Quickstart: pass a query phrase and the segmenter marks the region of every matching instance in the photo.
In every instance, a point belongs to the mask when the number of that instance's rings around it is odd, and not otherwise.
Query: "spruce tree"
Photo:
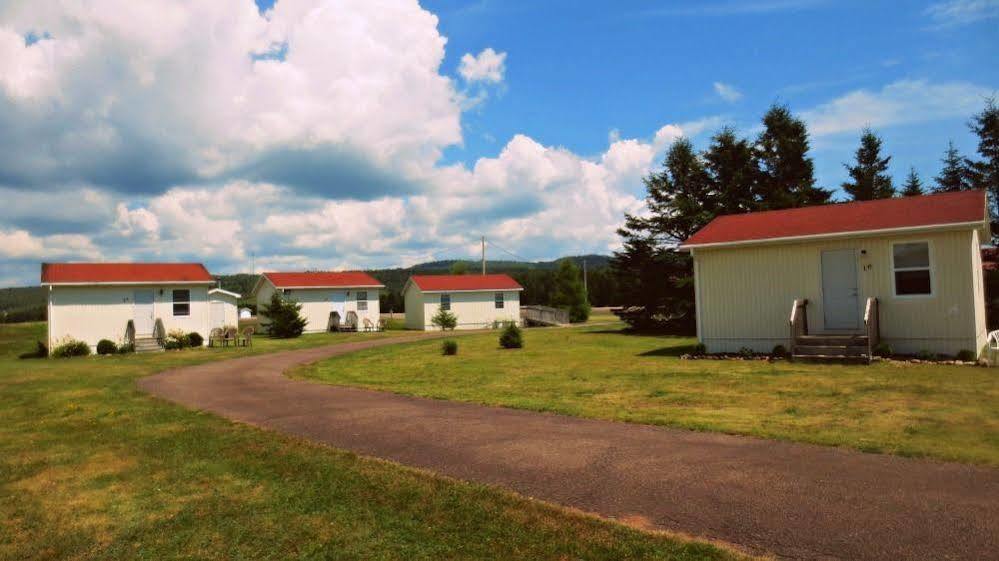
[[[575,323],[587,321],[591,309],[583,283],[581,272],[571,259],[564,259],[559,262],[555,275],[555,288],[552,303],[555,307],[568,309],[570,322]]]
[[[966,160],[966,166],[969,170],[972,188],[985,190],[989,195],[993,216],[999,216],[997,205],[999,205],[999,109],[994,98],[989,98],[981,113],[974,116],[969,124],[970,129],[977,135],[979,140],[977,150],[982,160],[973,162]]]
[[[972,188],[967,167],[964,160],[959,153],[952,141],[949,144],[942,161],[944,165],[939,175],[935,177],[936,185],[933,192],[949,192],[965,190]]]
[[[703,155],[705,168],[710,184],[712,200],[707,202],[713,207],[713,214],[730,214],[754,211],[757,207],[754,194],[760,175],[752,144],[746,139],[738,138],[734,130],[726,126],[714,136],[710,145]]]
[[[887,172],[891,156],[881,157],[882,140],[870,128],[865,128],[861,136],[861,143],[855,153],[855,165],[843,164],[852,180],[842,184],[842,189],[857,201],[890,198],[895,195],[891,177]]]
[[[646,204],[650,214],[640,229],[646,230],[663,243],[680,243],[709,222],[715,215],[715,204],[711,192],[711,186],[701,157],[697,154],[689,140],[682,138],[675,141],[666,153],[663,171],[649,175],[644,181],[647,191]],[[633,221],[636,227],[642,220]]]
[[[829,203],[831,191],[817,187],[814,175],[814,164],[808,153],[810,147],[807,129],[804,121],[793,116],[787,106],[773,104],[763,118],[764,131],[760,133],[756,143],[756,149],[761,174],[757,190],[757,200],[763,209],[781,209]]]
[[[922,182],[917,173],[914,167],[910,167],[910,170],[906,178],[901,194],[906,197],[923,195],[924,193]]]

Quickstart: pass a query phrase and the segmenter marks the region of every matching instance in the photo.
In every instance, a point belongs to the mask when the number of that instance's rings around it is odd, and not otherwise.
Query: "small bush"
[[[772,350],[770,356],[773,358],[786,358],[787,354],[787,349],[782,344],[776,344]]]
[[[888,344],[884,342],[880,342],[872,348],[872,353],[876,356],[884,358],[893,355],[893,348]]]
[[[187,335],[188,344],[192,347],[199,347],[203,346],[204,340],[200,334],[196,332],[192,332]]]
[[[431,319],[431,323],[442,331],[455,329],[457,325],[457,317],[452,313],[450,311],[440,307]]]
[[[126,354],[135,352],[134,344],[128,343],[124,343],[118,346],[118,354]]]
[[[46,358],[48,355],[48,349],[42,341],[38,340],[36,343],[36,347],[34,351],[23,353],[19,355],[19,359]]]
[[[702,356],[707,354],[706,346],[702,343],[698,343],[692,347],[692,354],[698,356]]]
[[[754,350],[748,347],[741,347],[737,353],[740,357],[747,358],[753,358],[756,354]]]
[[[932,360],[936,359],[936,354],[928,350],[922,349],[916,353],[916,358],[920,360]]]
[[[170,331],[167,336],[166,340],[164,343],[164,348],[168,350],[177,350],[185,348],[189,345],[188,335],[182,330],[176,329]]]
[[[957,360],[967,362],[971,362],[976,361],[977,357],[975,352],[968,349],[963,349],[958,352],[956,356]]]
[[[506,325],[501,334],[499,340],[500,346],[506,349],[523,348],[523,338],[521,329],[513,322],[511,322]]]
[[[458,346],[457,341],[451,340],[445,340],[442,344],[442,353],[447,356],[456,355],[458,350]]]
[[[65,340],[54,349],[52,351],[51,355],[56,358],[64,358],[82,356],[87,356],[91,354],[91,349],[87,343],[69,338]]]
[[[117,353],[117,345],[113,342],[107,339],[103,339],[98,342],[96,349],[99,355],[109,355]]]

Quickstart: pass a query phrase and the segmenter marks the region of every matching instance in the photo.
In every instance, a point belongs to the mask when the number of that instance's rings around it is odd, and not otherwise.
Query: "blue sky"
[[[805,0],[643,2],[390,0],[377,4],[363,0],[191,0],[109,1],[102,11],[17,0],[0,5],[0,285],[34,284],[40,261],[195,260],[215,271],[280,270],[404,266],[432,259],[474,257],[481,234],[491,240],[490,253],[500,259],[506,250],[533,259],[615,250],[624,212],[642,212],[642,177],[658,166],[669,143],[683,134],[702,147],[722,125],[755,136],[760,117],[772,102],[786,103],[809,124],[819,182],[837,188],[863,128],[869,124],[883,137],[897,183],[912,165],[930,183],[949,139],[968,155],[975,147],[966,122],[999,87],[999,0],[864,2]]]

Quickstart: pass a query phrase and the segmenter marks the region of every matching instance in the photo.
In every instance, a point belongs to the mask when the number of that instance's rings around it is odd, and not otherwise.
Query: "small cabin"
[[[380,317],[379,294],[386,286],[368,274],[360,271],[332,272],[314,272],[265,272],[259,278],[252,292],[262,327],[266,330],[269,321],[262,312],[270,303],[272,295],[277,292],[283,297],[301,304],[301,315],[307,322],[305,332],[320,332],[344,329],[364,331],[366,326],[373,328],[378,325]]]
[[[448,310],[456,316],[457,322],[456,329],[477,329],[488,328],[503,322],[512,322],[520,324],[520,297],[523,287],[507,274],[496,274],[470,275],[413,275],[403,288],[407,329],[433,330],[432,317],[441,309]]]
[[[737,352],[744,348],[765,354],[781,344],[795,355],[869,358],[880,342],[899,354],[933,353],[953,356],[966,349],[979,356],[986,346],[987,335],[981,246],[991,240],[986,194],[982,191],[959,192],[719,216],[683,242],[679,248],[693,255],[697,336],[709,352]]]

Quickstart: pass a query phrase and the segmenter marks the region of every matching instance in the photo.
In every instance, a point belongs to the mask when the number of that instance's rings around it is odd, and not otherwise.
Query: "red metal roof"
[[[346,287],[385,287],[382,283],[368,274],[360,271],[351,271],[347,272],[268,272],[262,273],[278,288],[323,288]]]
[[[834,204],[793,209],[718,216],[680,245],[684,247],[712,244],[722,244],[824,235],[949,225],[987,221],[985,191],[962,191],[929,195]]]
[[[213,283],[214,279],[201,263],[43,263],[41,267],[41,284],[124,284],[147,283]]]
[[[492,274],[482,275],[469,274],[465,275],[413,275],[410,280],[422,291],[452,291],[520,290],[524,288],[507,274]]]

